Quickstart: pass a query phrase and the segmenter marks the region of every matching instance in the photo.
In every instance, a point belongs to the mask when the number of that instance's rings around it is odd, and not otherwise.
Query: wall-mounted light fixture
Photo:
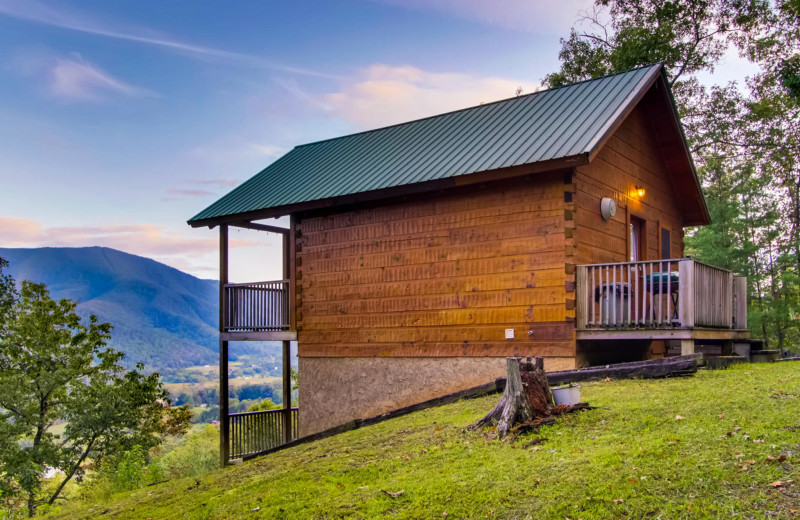
[[[635,195],[640,199],[644,197],[646,192],[644,187],[642,186],[637,185],[635,188]]]

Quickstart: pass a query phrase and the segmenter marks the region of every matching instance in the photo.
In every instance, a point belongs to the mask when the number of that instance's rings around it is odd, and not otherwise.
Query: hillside
[[[142,361],[150,369],[162,371],[193,365],[217,363],[218,286],[216,281],[200,279],[150,259],[103,247],[71,248],[0,249],[0,256],[9,261],[9,272],[19,281],[26,279],[46,283],[53,298],[69,298],[79,302],[78,311],[81,315],[96,314],[101,321],[108,321],[114,326],[111,345],[126,353],[126,365]]]
[[[582,388],[584,399],[602,408],[566,416],[555,425],[504,443],[495,439],[490,431],[471,431],[466,428],[497,403],[498,394],[419,412],[312,443],[295,447],[197,478],[177,480],[115,495],[108,501],[67,499],[54,514],[59,518],[113,517],[118,518],[274,518],[278,519],[387,518],[410,519],[424,518],[591,519],[624,518],[795,518],[800,501],[800,362],[737,366],[727,371],[701,371],[694,377],[680,379],[586,383]]]

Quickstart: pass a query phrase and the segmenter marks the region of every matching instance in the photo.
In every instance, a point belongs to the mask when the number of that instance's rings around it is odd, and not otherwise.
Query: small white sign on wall
[[[505,329],[505,338],[508,339],[514,339],[514,329]]]

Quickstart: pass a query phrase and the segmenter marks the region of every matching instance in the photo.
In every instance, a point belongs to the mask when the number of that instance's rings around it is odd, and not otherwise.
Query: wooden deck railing
[[[289,280],[272,281],[235,284],[228,284],[224,285],[225,297],[224,328],[225,332],[240,332],[289,330]]]
[[[298,437],[297,408],[290,408],[290,415],[291,431],[288,440],[286,436],[285,425],[286,413],[285,409],[230,414],[228,417],[230,437],[229,444],[229,459],[248,458],[277,447]]]
[[[731,328],[733,319],[733,274],[728,271],[698,262],[693,261],[692,285],[689,290],[693,292],[694,309],[692,309],[694,316],[694,326]],[[691,303],[690,299],[687,303]]]
[[[577,289],[577,329],[684,328],[705,327],[732,328],[734,321],[734,275],[729,271],[708,265],[689,258],[679,259],[587,265],[579,266],[576,273]],[[739,317],[737,327],[747,319]],[[743,291],[737,282],[738,292]]]

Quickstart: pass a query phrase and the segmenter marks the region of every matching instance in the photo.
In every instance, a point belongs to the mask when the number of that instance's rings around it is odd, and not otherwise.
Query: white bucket
[[[577,385],[568,385],[566,386],[551,388],[556,405],[565,405],[572,406],[581,402],[580,387]]]

